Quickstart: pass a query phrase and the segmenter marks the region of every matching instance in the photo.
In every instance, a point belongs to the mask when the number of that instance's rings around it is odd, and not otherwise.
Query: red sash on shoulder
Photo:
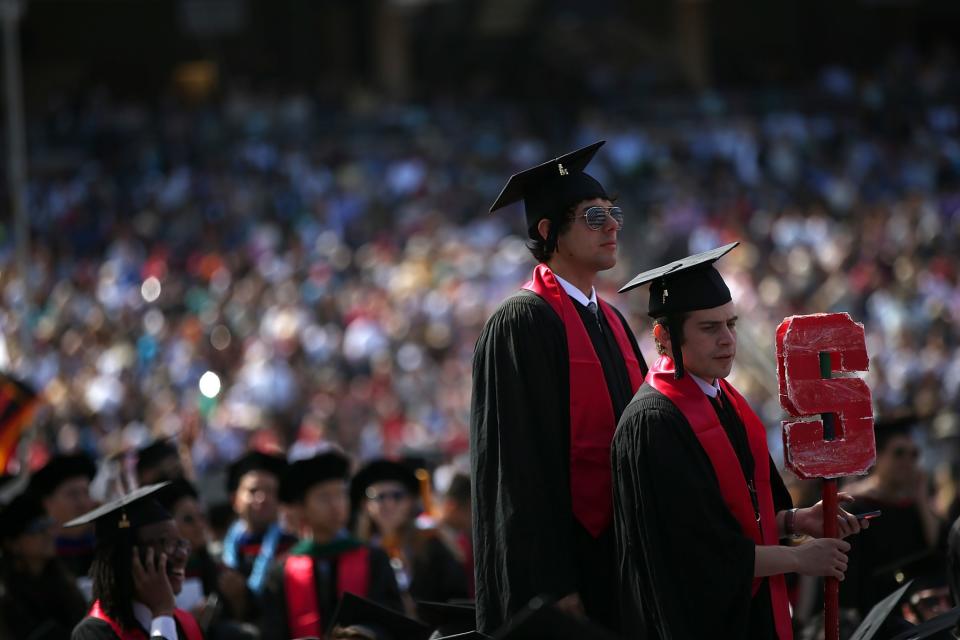
[[[739,523],[743,532],[758,545],[778,545],[779,541],[770,481],[769,455],[764,426],[743,397],[726,380],[719,380],[722,393],[726,394],[745,427],[750,449],[755,462],[753,479],[760,508],[760,523],[756,519],[747,483],[741,466],[727,435],[706,395],[689,375],[675,380],[673,360],[665,355],[660,357],[647,374],[646,382],[673,402],[687,419],[713,466],[724,502]],[[768,576],[776,629],[780,640],[788,640],[793,637],[784,575]],[[755,595],[764,579],[754,577],[752,591]]]
[[[101,608],[99,602],[95,600],[87,616],[106,622],[121,640],[148,640],[147,635],[140,629],[124,629],[119,622],[109,617]],[[173,617],[186,636],[185,640],[203,640],[203,636],[198,624],[190,612],[175,608]]]
[[[550,269],[544,264],[539,264],[534,271],[532,280],[523,286],[548,302],[564,323],[568,347],[570,368],[569,378],[570,406],[570,484],[574,517],[596,538],[611,524],[613,512],[610,449],[616,426],[612,403],[601,364],[580,317],[572,302]],[[620,319],[608,304],[598,298],[599,304],[613,333],[625,362],[632,390],[636,391],[642,383],[641,369]]]
[[[284,590],[287,607],[289,631],[292,637],[301,637],[308,636],[323,637],[323,623],[318,601],[314,571],[314,558],[309,555],[291,555],[286,558],[284,565]],[[336,559],[338,568],[337,592],[339,597],[348,592],[365,598],[369,593],[369,548],[365,545],[340,554]]]

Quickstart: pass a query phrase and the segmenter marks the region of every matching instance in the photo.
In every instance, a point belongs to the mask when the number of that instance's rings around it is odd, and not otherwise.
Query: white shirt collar
[[[705,394],[712,398],[716,398],[720,393],[719,381],[715,379],[712,384],[701,378],[691,373],[687,372]]]
[[[596,304],[597,298],[595,288],[591,287],[591,290],[589,298],[580,290],[575,286],[558,275],[554,273],[554,275],[559,283],[570,297],[585,307],[589,305],[590,301]]]
[[[132,601],[134,617],[143,629],[148,630],[148,635],[152,638],[162,638],[165,640],[178,640],[178,635],[174,618],[170,616],[161,616],[154,618],[150,609],[145,605],[137,601]]]
[[[133,603],[133,610],[134,616],[142,628],[148,630],[150,629],[153,618],[151,610],[145,605],[139,602],[135,601]]]

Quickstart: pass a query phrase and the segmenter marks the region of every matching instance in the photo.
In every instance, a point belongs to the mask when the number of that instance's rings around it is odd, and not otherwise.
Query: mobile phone
[[[869,520],[878,517],[882,515],[882,511],[880,509],[871,511],[857,514],[855,514],[858,520]]]

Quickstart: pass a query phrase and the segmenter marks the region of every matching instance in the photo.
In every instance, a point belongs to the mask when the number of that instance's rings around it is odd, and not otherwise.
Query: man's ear
[[[542,240],[546,241],[549,234],[551,221],[547,218],[543,218],[538,221],[537,228],[538,232]]]

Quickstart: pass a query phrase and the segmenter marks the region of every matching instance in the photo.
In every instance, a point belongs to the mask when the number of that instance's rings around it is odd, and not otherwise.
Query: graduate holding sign
[[[839,539],[820,539],[792,547],[779,545],[780,538],[795,534],[822,536],[822,504],[806,509],[792,509],[792,502],[768,453],[765,428],[743,397],[725,379],[731,372],[737,345],[737,316],[729,290],[713,263],[737,245],[733,243],[639,275],[622,288],[622,292],[650,282],[649,315],[655,319],[654,336],[660,356],[621,418],[612,447],[615,514],[625,635],[640,638],[792,638],[791,623],[783,574],[790,572],[842,578],[849,544]],[[840,537],[860,531],[858,519],[841,511]]]
[[[561,609],[615,628],[618,624],[609,449],[619,415],[641,383],[646,369],[634,337],[622,315],[595,294],[594,283],[598,273],[616,266],[618,235],[625,217],[599,182],[583,171],[603,142],[596,143],[512,176],[490,211],[522,200],[525,206],[530,249],[538,263],[530,282],[500,305],[485,325],[474,352],[471,437],[477,613],[479,631],[492,632],[539,594],[556,598]]]

